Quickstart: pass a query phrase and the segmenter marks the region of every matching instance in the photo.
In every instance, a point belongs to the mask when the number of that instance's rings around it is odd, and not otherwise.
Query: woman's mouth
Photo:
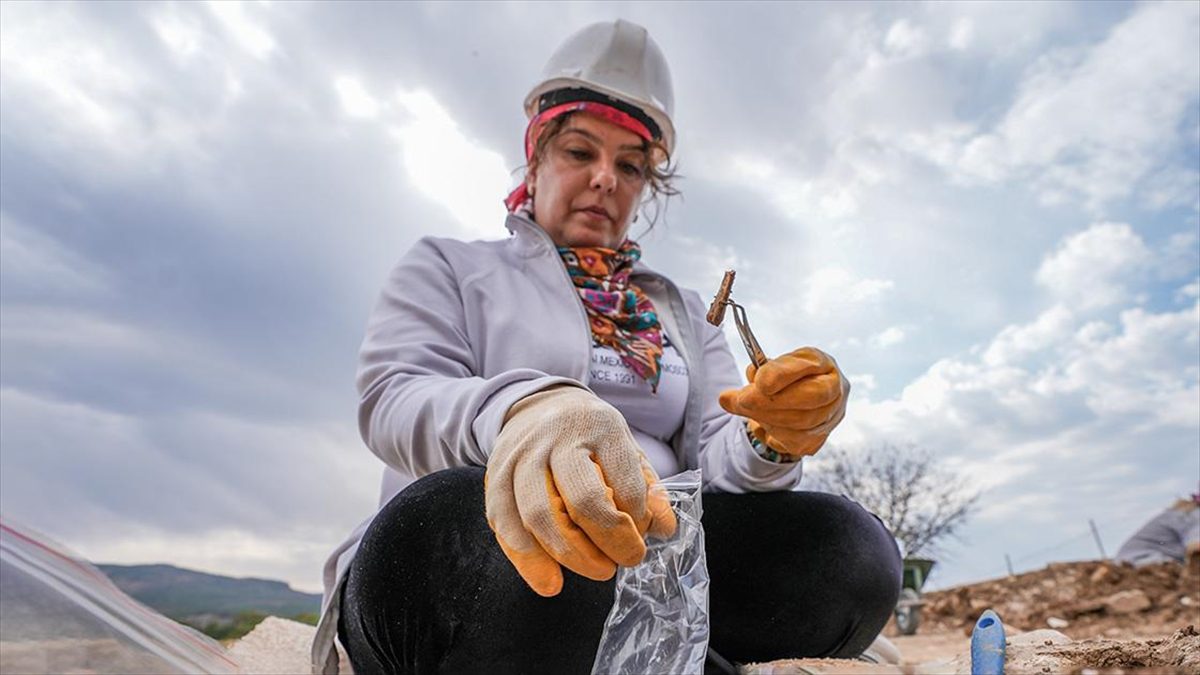
[[[599,220],[609,220],[611,219],[607,211],[600,207],[587,207],[589,208],[580,209],[580,212],[591,218]]]

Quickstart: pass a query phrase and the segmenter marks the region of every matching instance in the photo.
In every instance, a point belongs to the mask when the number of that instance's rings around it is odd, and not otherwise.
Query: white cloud
[[[109,564],[145,564],[155,562],[165,562],[193,570],[236,577],[292,579],[292,588],[301,592],[320,593],[322,589],[312,572],[312,561],[323,559],[331,550],[327,542],[334,532],[301,532],[269,536],[240,529],[220,529],[198,533],[179,533],[152,528],[131,526],[126,523],[111,530],[105,539],[79,541],[73,538],[73,548],[86,559]]]
[[[804,285],[805,293],[803,301],[803,310],[812,315],[819,315],[829,312],[846,312],[851,306],[878,301],[896,285],[890,280],[858,277],[846,268],[830,266],[819,269],[809,275]]]
[[[273,400],[286,400],[294,394],[294,382],[265,370],[247,367],[228,354],[222,352],[222,345],[206,342],[199,336],[131,322],[96,311],[12,303],[6,305],[0,331],[5,352],[24,354],[25,358],[19,367],[28,368],[31,361],[45,360],[58,363],[79,361],[103,365],[101,371],[132,363],[143,369],[157,369],[162,373],[170,373],[191,386],[221,387],[230,382],[238,382],[239,396],[269,397]],[[123,391],[123,382],[119,381],[81,382],[89,387],[111,388],[113,392]],[[74,374],[65,377],[74,381]]]
[[[282,424],[195,411],[143,416],[104,410],[82,403],[57,400],[10,387],[0,387],[3,415],[4,470],[0,475],[0,499],[5,515],[62,540],[94,562],[169,562],[191,568],[260,577],[267,576],[310,581],[306,590],[313,590],[318,562],[344,533],[373,508],[379,462],[367,453],[345,452],[358,439],[351,422],[334,428]],[[322,492],[338,495],[334,500],[311,499]]]
[[[868,373],[862,374],[847,374],[846,377],[850,382],[852,387],[851,391],[862,396],[867,396],[873,391],[877,389],[877,382],[875,376]]]
[[[1158,259],[1154,267],[1156,276],[1160,279],[1169,281],[1189,277],[1195,274],[1200,267],[1200,238],[1193,230],[1172,234],[1157,253]]]
[[[1032,323],[1010,325],[1003,328],[987,347],[982,357],[984,363],[992,367],[1021,362],[1048,348],[1060,345],[1064,339],[1070,335],[1074,326],[1075,317],[1071,311],[1064,306],[1056,305],[1039,315]]]
[[[169,164],[199,164],[206,156],[204,137],[216,114],[209,102],[198,106],[195,99],[169,100],[170,87],[163,87],[160,64],[146,59],[135,47],[104,31],[91,31],[68,6],[7,7],[0,46],[0,66],[5,84],[0,93],[4,105],[6,132],[38,139],[32,146],[51,164],[66,156],[86,168],[88,181],[107,185],[130,176],[153,174]],[[175,12],[148,20],[176,58],[200,39],[193,26]]]
[[[926,155],[962,176],[990,182],[1031,177],[1045,202],[1056,203],[1078,196],[1094,211],[1129,195],[1145,181],[1146,200],[1160,206],[1173,203],[1194,204],[1197,179],[1194,167],[1173,157],[1172,146],[1194,136],[1194,127],[1180,134],[1180,128],[1200,93],[1200,64],[1191,55],[1200,39],[1200,11],[1191,3],[1156,3],[1141,5],[1102,42],[1089,49],[1066,48],[1045,55],[1026,73],[1017,97],[999,124],[964,141],[948,163],[946,150]],[[923,140],[912,147],[937,145],[922,131]]]
[[[90,296],[106,293],[111,282],[106,272],[86,258],[66,248],[50,237],[17,221],[4,211],[0,210],[0,276],[5,282],[29,291],[60,292]]]
[[[710,160],[703,170],[721,180],[753,190],[761,195],[785,216],[796,221],[812,220],[821,221],[846,219],[858,213],[862,192],[881,178],[881,172],[871,165],[869,152],[856,153],[853,142],[848,141],[847,148],[838,151],[837,157],[823,172],[811,174],[799,171],[793,166],[784,169],[771,159],[739,152],[729,156]]]
[[[884,46],[893,54],[903,57],[910,57],[919,54],[924,49],[927,39],[923,30],[906,19],[900,19],[890,26],[884,38]]]
[[[1200,297],[1200,277],[1191,283],[1179,288],[1176,293],[1176,300],[1182,302],[1190,298],[1193,299]]]
[[[1130,276],[1146,267],[1151,258],[1151,253],[1140,238],[1127,223],[1100,223],[1064,239],[1057,250],[1043,261],[1037,272],[1036,280],[1059,298],[1085,310],[1108,306],[1127,299]]]
[[[1142,418],[1137,426],[1165,424],[1200,428],[1200,365],[1195,358],[1200,351],[1200,302],[1178,312],[1152,313],[1137,307],[1120,313],[1121,331],[1109,339],[1093,343],[1060,369],[1065,382],[1060,391],[1074,390],[1084,393],[1088,407],[1097,415],[1136,415]]]
[[[1151,428],[1167,425],[1200,430],[1200,407],[1196,405],[1200,383],[1200,366],[1195,357],[1200,347],[1200,302],[1180,311],[1156,313],[1137,308],[1121,312],[1118,326],[1096,321],[1077,326],[1071,313],[1057,306],[1043,313],[1032,324],[1007,326],[978,358],[943,358],[904,388],[898,399],[880,402],[855,418],[855,423],[866,424],[884,435],[897,433],[921,435],[932,431],[931,425],[942,425],[936,436],[952,428],[971,433],[977,445],[982,429],[991,429],[1007,442],[1036,435],[1041,428],[1071,429],[1092,419],[1128,419],[1132,427]]]
[[[189,59],[198,53],[202,45],[203,39],[203,32],[192,19],[171,8],[162,11],[152,19],[152,25],[155,32],[163,43],[170,49],[175,57],[184,60]]]
[[[904,341],[906,337],[906,333],[904,329],[898,326],[890,326],[879,333],[871,337],[869,341],[872,346],[883,349],[896,345]]]
[[[1110,437],[1112,425],[1149,437],[1176,429],[1200,434],[1200,279],[1182,287],[1175,297],[1189,303],[1182,309],[1154,311],[1141,307],[1126,307],[1113,316],[1108,308],[1132,301],[1134,292],[1147,278],[1136,278],[1136,271],[1162,263],[1186,238],[1152,252],[1127,224],[1102,223],[1066,237],[1036,272],[1038,281],[1051,289],[1059,301],[1038,314],[1031,322],[1004,326],[988,343],[966,355],[940,359],[908,384],[896,398],[866,403],[849,415],[843,442],[867,443],[875,439],[911,439],[930,444],[952,456],[983,459],[988,454],[1024,463],[1032,453],[1047,461],[1066,458],[1089,446],[1101,456],[1118,441]]]
[[[1179,205],[1189,207],[1194,211],[1200,211],[1200,171],[1186,165],[1169,165],[1151,173],[1142,180],[1140,199],[1141,204],[1151,210],[1157,210]]]
[[[502,201],[513,182],[501,154],[480,145],[465,135],[448,111],[427,90],[400,91],[396,99],[410,118],[407,122],[392,131],[401,144],[404,163],[411,181],[418,189],[450,211],[468,236],[493,237],[497,235],[496,224],[503,221],[506,212]]]
[[[271,34],[256,21],[250,17],[246,11],[247,4],[231,0],[210,0],[207,7],[232,36],[237,44],[257,59],[265,59],[276,51],[276,44]]]
[[[956,51],[969,52],[963,56],[983,56],[992,65],[1002,65],[1013,60],[1028,58],[1029,53],[1043,47],[1065,31],[1079,28],[1081,13],[1087,10],[1064,3],[1024,3],[1017,12],[1011,4],[1002,2],[963,2],[927,6],[920,17],[930,33],[946,36],[947,47]]]
[[[374,118],[379,112],[381,107],[379,103],[362,84],[358,79],[348,76],[343,76],[335,79],[334,86],[343,109],[350,117],[365,118]]]
[[[948,40],[948,44],[952,49],[959,50],[966,50],[971,44],[975,36],[974,22],[968,17],[961,17],[954,21],[949,32]]]
[[[881,400],[856,399],[834,441],[850,447],[869,448],[884,442],[911,442],[934,451],[948,467],[989,492],[973,529],[972,543],[978,543],[983,530],[1005,539],[992,544],[1020,554],[1075,535],[1072,528],[1086,532],[1086,518],[1094,517],[1111,529],[1131,527],[1128,516],[1140,509],[1146,519],[1155,501],[1166,501],[1177,480],[1163,488],[1159,466],[1171,466],[1175,472],[1194,472],[1200,423],[1200,289],[1200,280],[1184,288],[1190,306],[1176,310],[1152,311],[1138,306],[1121,310],[1114,319],[1092,318],[1059,305],[1049,307],[1029,323],[1005,326],[984,348],[936,362],[893,398]],[[1008,523],[1043,523],[1047,529],[1036,534],[1017,532]]]
[[[674,231],[667,233],[656,228],[639,240],[643,248],[643,258],[661,261],[667,254],[685,263],[686,267],[674,276],[674,281],[682,287],[696,289],[703,297],[707,292],[715,295],[724,270],[745,271],[754,265],[740,257],[733,247],[716,244],[703,238]],[[737,291],[746,287],[748,281],[740,275],[735,282],[733,297],[736,302],[740,295]],[[664,235],[661,241],[658,234]]]
[[[999,500],[985,503],[977,517],[982,521],[990,521],[994,522],[1016,517],[1025,518],[1031,515],[1038,516],[1041,522],[1052,521],[1055,517],[1056,498],[1052,495],[1035,493],[1028,493],[1003,500]],[[1017,476],[1008,476],[1012,478]]]
[[[111,104],[113,99],[129,93],[134,87],[134,77],[109,51],[92,41],[72,39],[84,32],[69,16],[39,15],[21,7],[19,16],[11,17],[12,27],[4,31],[4,40],[0,41],[0,66],[4,72],[7,93],[15,94],[22,90],[36,90],[39,107],[54,109],[63,118],[58,123],[85,129],[95,136],[118,135],[128,124]]]

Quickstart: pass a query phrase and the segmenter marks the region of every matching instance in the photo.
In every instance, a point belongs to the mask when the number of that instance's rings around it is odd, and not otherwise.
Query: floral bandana
[[[658,316],[650,300],[641,289],[629,282],[633,265],[641,256],[639,244],[626,239],[617,250],[600,247],[558,247],[559,252],[584,305],[593,338],[599,344],[613,349],[629,367],[650,384],[652,391],[656,391],[661,372],[662,336]]]

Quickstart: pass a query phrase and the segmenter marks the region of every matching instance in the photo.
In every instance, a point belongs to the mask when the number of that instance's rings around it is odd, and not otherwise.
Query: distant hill
[[[144,604],[170,617],[181,620],[197,617],[233,617],[239,613],[252,612],[286,617],[319,612],[321,595],[294,591],[283,581],[249,578],[234,578],[194,571],[163,564],[130,566],[102,564],[98,566],[120,589]]]

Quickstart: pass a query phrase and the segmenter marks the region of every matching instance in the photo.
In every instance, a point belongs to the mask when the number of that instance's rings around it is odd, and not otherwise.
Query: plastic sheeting
[[[39,536],[6,521],[0,521],[0,673],[238,673],[238,668],[219,643],[140,604],[122,592],[97,568]]]
[[[649,539],[646,557],[640,565],[620,568],[617,578],[614,605],[607,619],[592,671],[594,675],[634,673],[659,673],[698,674],[703,672],[709,635],[708,604],[709,578],[706,563],[703,530],[701,524],[701,478],[699,470],[690,470],[662,481],[676,514],[678,524],[675,534],[667,540]]]

